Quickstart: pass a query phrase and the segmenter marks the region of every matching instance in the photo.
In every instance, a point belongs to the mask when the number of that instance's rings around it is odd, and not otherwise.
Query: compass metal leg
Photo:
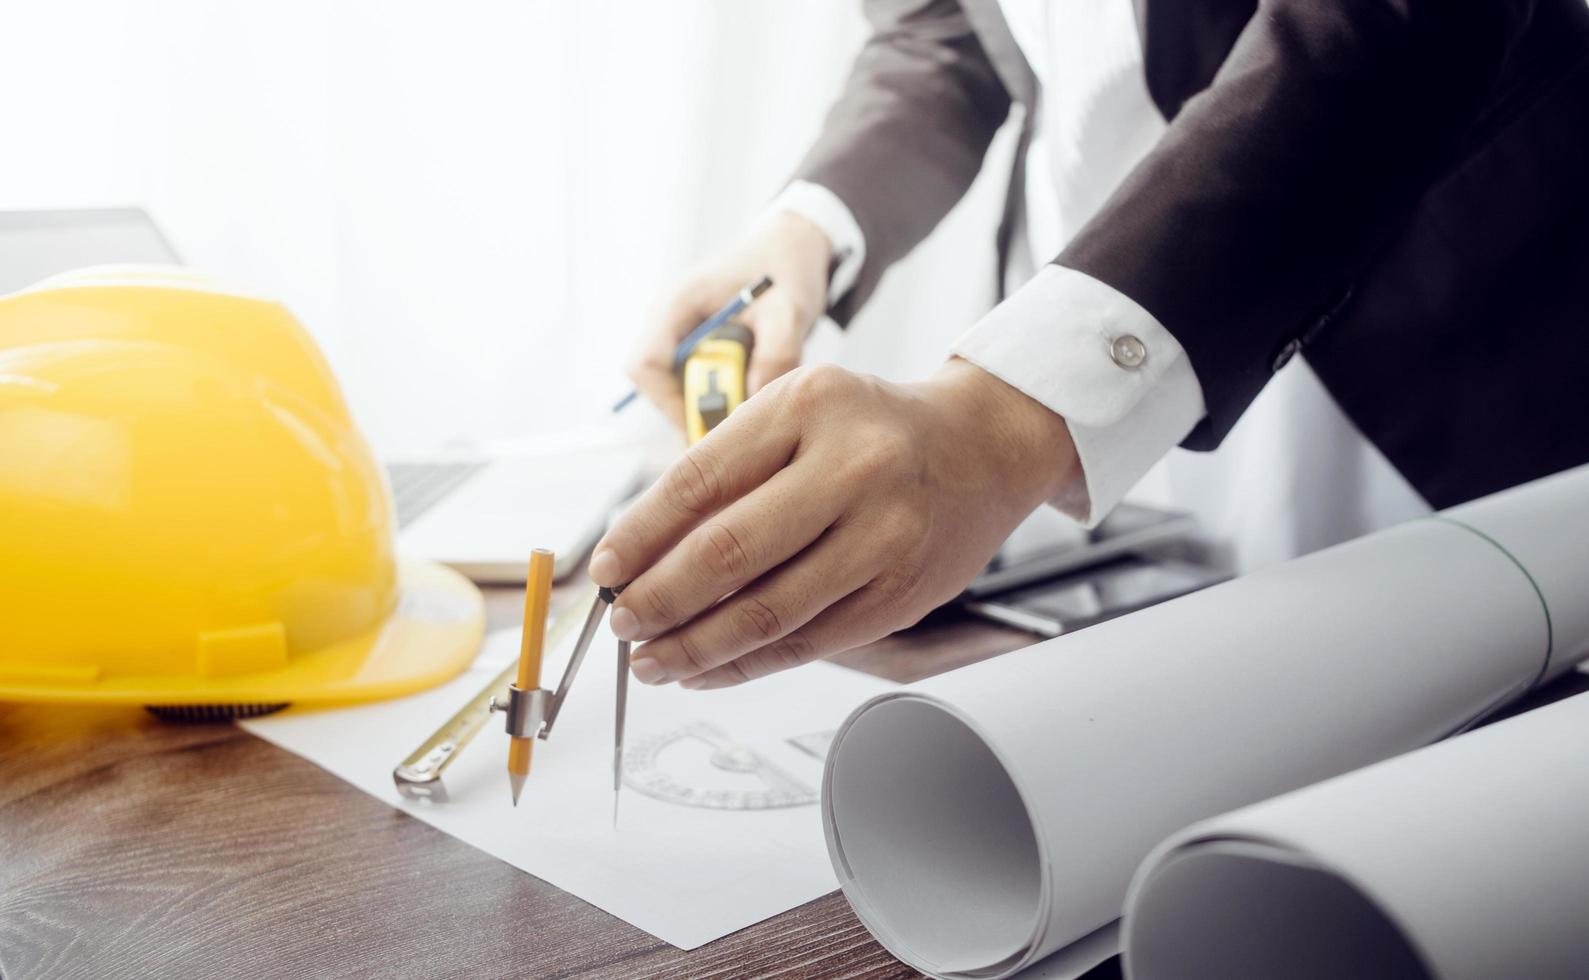
[[[613,824],[616,829],[622,775],[628,679],[631,654],[631,641],[620,640],[617,645],[617,669],[615,713],[615,730],[613,768],[613,787],[614,797]]]

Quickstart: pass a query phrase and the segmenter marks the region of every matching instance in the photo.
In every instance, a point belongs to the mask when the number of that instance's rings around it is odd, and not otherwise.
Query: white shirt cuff
[[[1183,439],[1206,413],[1202,390],[1183,347],[1151,314],[1125,295],[1086,274],[1050,264],[958,339],[952,350],[1065,418],[1081,465],[1080,477],[1050,502],[1088,528],[1097,525],[1156,461]]]
[[[830,275],[828,302],[831,306],[844,296],[854,284],[865,259],[865,238],[851,211],[836,194],[821,185],[798,180],[789,184],[769,206],[770,212],[785,211],[804,217],[824,233],[832,246],[835,263]]]

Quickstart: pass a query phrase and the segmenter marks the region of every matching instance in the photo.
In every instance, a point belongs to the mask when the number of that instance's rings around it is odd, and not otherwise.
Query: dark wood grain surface
[[[315,766],[227,724],[184,726],[159,722],[138,708],[72,708],[0,704],[0,977],[10,980],[48,978],[209,977],[915,977],[872,940],[837,892],[691,952],[680,952],[626,923],[362,793]],[[898,680],[911,680],[1030,643],[1026,634],[944,613],[911,630],[842,658],[850,665]],[[492,628],[517,623],[520,597],[510,589],[487,595]],[[1589,689],[1589,678],[1573,674],[1529,698],[1518,710]],[[1097,980],[1120,975],[1113,960],[1089,976]]]
[[[837,892],[696,950],[686,953],[356,790],[328,773],[229,724],[184,726],[159,722],[140,709],[0,704],[0,976],[9,979],[130,977],[914,977],[871,939]],[[912,679],[1022,646],[1033,639],[1018,631],[942,614],[911,631],[845,657],[848,664],[895,679]],[[493,629],[518,622],[521,597],[514,590],[491,590],[487,614]]]

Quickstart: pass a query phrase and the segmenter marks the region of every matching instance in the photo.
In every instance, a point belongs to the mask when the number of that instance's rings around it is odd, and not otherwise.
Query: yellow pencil
[[[525,596],[524,619],[516,688],[527,693],[539,689],[542,656],[547,622],[554,563],[554,553],[545,549],[536,549],[532,553],[528,567]],[[529,737],[511,737],[508,767],[513,803],[516,807],[529,771],[534,740],[533,735]]]

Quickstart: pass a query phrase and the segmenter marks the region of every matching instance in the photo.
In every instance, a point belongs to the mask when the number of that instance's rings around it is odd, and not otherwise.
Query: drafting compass
[[[604,615],[617,597],[619,590],[602,587],[597,592],[555,691],[512,684],[508,688],[506,701],[491,697],[490,710],[505,712],[505,729],[515,739],[548,738],[571,686]],[[631,643],[620,639],[617,643],[617,664],[613,766],[614,822],[616,826],[623,762],[625,719]]]

